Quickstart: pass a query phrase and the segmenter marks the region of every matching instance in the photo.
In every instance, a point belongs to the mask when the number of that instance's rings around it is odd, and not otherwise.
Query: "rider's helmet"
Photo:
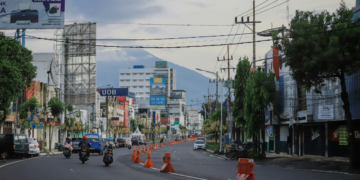
[[[87,138],[87,136],[85,134],[83,137],[83,140],[86,140]]]
[[[66,140],[71,140],[71,137],[67,137]]]
[[[113,141],[114,140],[113,137],[109,137],[108,139],[109,141]]]

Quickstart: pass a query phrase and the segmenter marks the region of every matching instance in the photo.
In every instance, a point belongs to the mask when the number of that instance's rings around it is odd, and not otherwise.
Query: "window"
[[[126,82],[130,82],[130,79],[127,79]]]
[[[146,97],[146,99],[151,99],[148,97]]]
[[[126,73],[126,75],[130,75],[130,73]]]
[[[139,92],[140,96],[141,95],[145,94],[143,92]]]
[[[139,86],[139,88],[144,88],[144,86]]]
[[[134,79],[131,81],[136,82],[137,82],[137,79]]]
[[[139,73],[139,75],[144,75],[144,73]]]
[[[137,73],[132,73],[133,75],[137,75]]]
[[[15,143],[22,143],[27,142],[27,139],[25,135],[16,135],[15,138]]]
[[[140,97],[140,99],[144,99],[144,97]]]
[[[150,86],[146,86],[146,88],[150,88]]]
[[[150,80],[151,79],[146,79],[146,82],[149,82]]]
[[[151,75],[151,73],[146,73],[146,75]]]
[[[137,86],[132,86],[133,88],[137,88]]]
[[[140,99],[140,97],[136,97],[136,99]]]
[[[125,73],[120,73],[120,75],[125,75]]]
[[[123,79],[121,80],[119,81],[121,82],[123,82],[127,81]]]
[[[148,95],[151,93],[147,92],[145,93]]]
[[[144,80],[143,79],[139,79],[139,82],[143,82]]]

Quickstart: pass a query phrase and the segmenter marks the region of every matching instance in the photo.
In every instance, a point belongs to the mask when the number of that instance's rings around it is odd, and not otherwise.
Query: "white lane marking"
[[[36,159],[40,157],[35,157],[37,158],[34,158],[22,160],[17,161],[13,162],[0,166],[0,168],[10,165],[16,163],[29,160],[34,159]]]
[[[69,169],[73,172],[75,171],[73,169]]]

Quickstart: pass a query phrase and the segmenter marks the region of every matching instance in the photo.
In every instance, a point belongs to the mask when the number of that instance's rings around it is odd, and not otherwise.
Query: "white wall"
[[[150,99],[150,78],[155,76],[154,75],[154,68],[146,68],[142,69],[120,69],[119,72],[119,84],[120,88],[124,88],[128,87],[130,92],[132,92],[136,93],[136,99]],[[143,75],[138,74],[143,72]],[[142,88],[138,87],[140,86],[144,86]]]

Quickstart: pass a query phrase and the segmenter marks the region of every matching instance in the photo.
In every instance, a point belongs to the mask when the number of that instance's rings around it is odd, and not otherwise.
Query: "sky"
[[[250,29],[243,25],[229,26],[182,26],[160,25],[140,25],[144,24],[181,24],[204,25],[233,25],[235,16],[242,14],[247,15],[252,7],[253,0],[143,0],[66,0],[65,24],[71,24],[75,22],[97,22],[97,38],[142,38],[140,39],[200,36],[251,33]],[[332,13],[339,7],[341,0],[293,0],[279,5],[287,0],[256,0],[255,5],[261,5],[256,10],[256,21],[262,21],[256,25],[256,32],[288,24],[290,18],[294,16],[296,10],[303,10],[320,12],[326,10]],[[218,57],[222,58],[228,54],[225,46],[216,46],[214,47],[205,47],[174,49],[143,49],[159,58],[185,67],[195,71],[195,67],[211,71],[219,71],[221,77],[226,79],[228,74],[220,69],[228,66],[226,61],[217,61]],[[220,44],[235,42],[252,42],[252,34],[247,34],[242,36],[229,36],[210,38],[204,38],[156,41],[128,41],[124,42],[112,41],[98,41],[97,44],[112,45],[157,46],[178,46]],[[127,55],[126,50],[117,48],[97,48],[97,61],[130,61],[135,58]],[[233,58],[229,66],[235,68],[239,58],[246,56],[252,58],[253,45],[249,43],[230,46],[229,53]],[[53,52],[55,44],[51,41],[41,40],[26,40],[26,47],[34,52]],[[271,49],[271,42],[256,43],[256,59],[262,59],[267,51]],[[54,29],[48,30],[27,30],[27,35],[50,38],[54,38]],[[356,0],[343,0],[349,8],[354,7]],[[13,36],[14,31],[5,31],[6,35]],[[257,36],[256,40],[270,39],[268,37],[261,37]],[[210,78],[214,78],[211,74],[200,72]],[[121,55],[115,52],[120,49]],[[289,18],[287,10],[289,6]],[[231,72],[233,78],[235,73]]]

